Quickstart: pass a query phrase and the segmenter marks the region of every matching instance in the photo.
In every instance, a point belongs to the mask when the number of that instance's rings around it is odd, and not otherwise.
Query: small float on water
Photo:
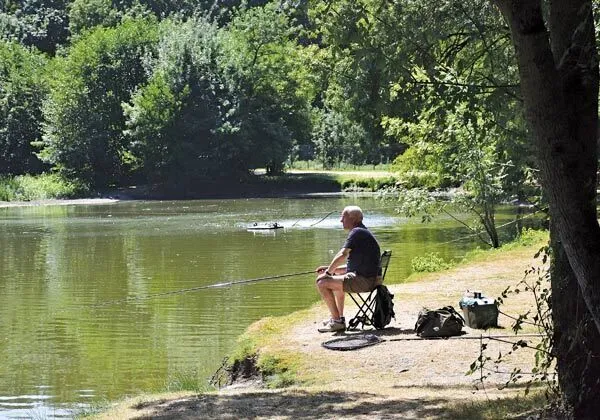
[[[251,226],[247,228],[248,231],[265,230],[273,230],[282,229],[285,227],[280,224],[276,222],[272,223],[264,224],[261,224],[255,223]]]

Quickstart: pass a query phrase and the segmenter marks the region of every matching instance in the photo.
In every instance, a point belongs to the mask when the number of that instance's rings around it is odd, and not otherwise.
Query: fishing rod
[[[269,280],[273,280],[278,279],[303,275],[311,273],[315,273],[315,269],[307,271],[270,276],[248,279],[235,280],[188,288],[152,294],[131,297],[110,301],[103,302],[88,306],[91,308],[95,308],[107,306],[138,301],[147,300],[155,298],[168,296],[207,289],[228,287],[242,284],[246,284]]]
[[[309,227],[315,226],[316,225],[324,220],[332,214],[338,211],[339,210],[333,210],[328,213],[322,218],[318,221],[308,226]],[[300,222],[304,218],[300,218],[289,227],[293,227]]]

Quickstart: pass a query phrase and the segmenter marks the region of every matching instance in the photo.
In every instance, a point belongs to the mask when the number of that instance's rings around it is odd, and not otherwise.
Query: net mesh
[[[355,336],[351,336],[333,339],[322,343],[322,346],[328,349],[342,351],[353,350],[377,344],[383,341],[380,337],[372,334],[367,334],[365,335]]]

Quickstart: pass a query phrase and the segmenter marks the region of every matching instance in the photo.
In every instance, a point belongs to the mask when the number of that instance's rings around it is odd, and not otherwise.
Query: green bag
[[[417,335],[424,338],[435,337],[447,337],[461,335],[463,326],[465,322],[462,316],[451,306],[447,306],[439,309],[433,310],[425,308],[419,312],[418,318],[415,325],[415,331]]]

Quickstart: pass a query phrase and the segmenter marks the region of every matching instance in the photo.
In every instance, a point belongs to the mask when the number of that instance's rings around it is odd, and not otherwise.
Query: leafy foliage
[[[394,163],[403,187],[433,189],[462,186],[468,193],[467,207],[476,212],[494,244],[494,209],[498,202],[510,199],[527,200],[537,186],[523,121],[517,89],[516,67],[506,26],[488,0],[425,2],[389,2],[381,0],[250,1],[134,0],[30,0],[23,2],[4,0],[0,21],[1,35],[56,55],[45,68],[48,77],[41,83],[48,95],[38,122],[44,125],[43,160],[70,177],[80,177],[98,186],[122,182],[139,173],[146,181],[172,183],[183,178],[231,177],[244,177],[251,168],[266,167],[269,174],[278,174],[295,159],[318,159],[324,168],[355,164]],[[60,26],[41,28],[49,15],[60,17]],[[45,47],[35,39],[53,40]]]
[[[0,4],[0,25],[0,38],[15,40],[27,46],[33,46],[45,53],[53,55],[61,44],[65,44],[69,35],[68,28],[67,7],[70,1],[66,0],[4,0]]]
[[[529,293],[533,295],[535,303],[534,310],[512,317],[514,321],[511,327],[516,337],[511,349],[505,353],[501,353],[494,359],[486,353],[487,345],[483,343],[480,350],[480,355],[470,366],[469,374],[480,372],[479,382],[483,386],[487,378],[501,366],[513,353],[522,349],[530,349],[534,351],[534,362],[531,372],[524,372],[517,368],[513,368],[505,386],[525,380],[525,394],[527,395],[534,385],[543,384],[548,400],[556,400],[560,392],[556,375],[555,356],[553,351],[554,343],[554,329],[552,319],[550,276],[548,264],[551,254],[550,246],[545,246],[536,253],[535,258],[540,258],[541,266],[537,267],[532,267],[525,272],[525,278],[514,287],[508,287],[497,300],[500,305],[511,295],[523,293]],[[541,338],[540,342],[534,346],[530,346],[527,340],[521,339],[516,339],[525,324],[534,326]]]
[[[157,25],[151,20],[128,20],[114,28],[98,28],[74,44],[66,57],[57,59],[51,70],[52,77],[49,81],[50,91],[44,106],[45,123],[42,158],[69,176],[81,178],[96,186],[103,186],[118,181],[126,174],[127,157],[126,140],[123,134],[125,127],[125,119],[121,105],[130,99],[132,91],[147,78],[142,64],[144,56],[154,48],[157,38]]]
[[[446,261],[436,253],[429,253],[425,255],[413,258],[411,262],[411,267],[414,272],[434,272],[449,269],[452,265]]]
[[[82,195],[88,191],[87,186],[80,182],[65,179],[57,174],[41,174],[36,176],[28,175],[21,175],[14,177],[6,177],[0,176],[0,201],[27,201],[60,198],[70,198]]]
[[[0,174],[11,174],[38,173],[42,168],[42,164],[36,156],[32,143],[41,140],[41,127],[42,115],[41,106],[45,91],[45,87],[42,81],[42,74],[46,61],[42,55],[13,42],[0,42],[0,122]]]

